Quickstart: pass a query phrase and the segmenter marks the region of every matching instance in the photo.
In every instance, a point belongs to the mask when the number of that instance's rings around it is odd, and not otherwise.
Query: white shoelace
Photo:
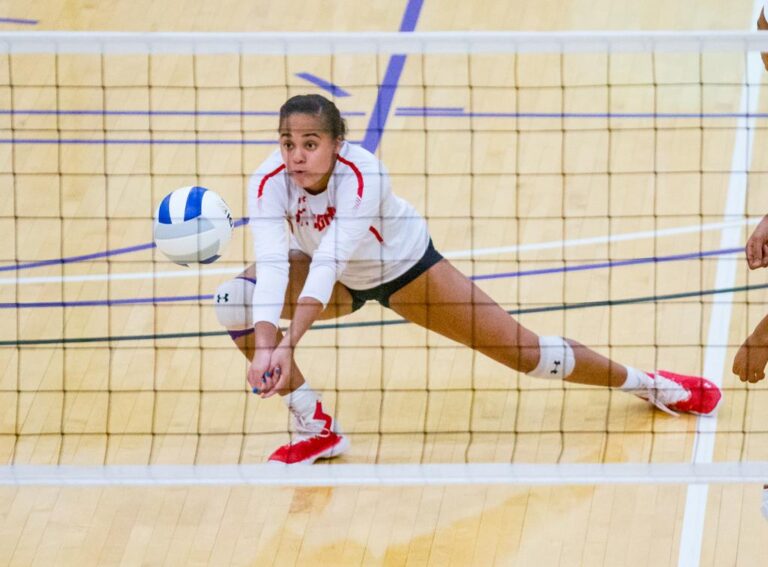
[[[296,441],[302,441],[317,436],[326,436],[331,433],[326,429],[323,421],[314,419],[300,414],[292,408],[289,408],[293,417]]]
[[[654,386],[643,391],[637,392],[638,396],[646,400],[659,409],[673,416],[680,415],[667,406],[689,399],[692,394],[676,382],[656,373],[654,376]]]

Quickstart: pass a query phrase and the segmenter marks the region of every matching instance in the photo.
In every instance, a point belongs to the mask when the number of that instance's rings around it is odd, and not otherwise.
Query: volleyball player
[[[733,372],[744,382],[755,383],[765,378],[765,368],[768,361],[768,314],[757,325],[738,350],[733,363]],[[768,215],[761,221],[748,239],[745,250],[748,265],[751,270],[768,267]]]
[[[426,222],[409,203],[392,194],[387,170],[373,154],[345,140],[346,127],[335,104],[318,94],[291,97],[279,110],[279,148],[254,172],[247,189],[256,263],[242,274],[220,286],[215,297],[218,318],[250,362],[247,380],[263,399],[279,393],[294,418],[296,438],[273,453],[269,460],[287,463],[309,463],[343,453],[350,444],[294,362],[293,351],[315,320],[340,317],[360,308],[367,300],[376,300],[409,321],[468,346],[510,368],[534,377],[621,389],[633,393],[665,411],[712,414],[722,397],[719,388],[707,379],[661,371],[648,373],[618,364],[576,342],[556,336],[539,336],[519,323],[433,248]],[[279,318],[292,320],[284,336],[278,328]]]
[[[765,378],[765,368],[768,361],[768,314],[757,325],[738,350],[733,363],[733,372],[744,382],[755,383]],[[768,214],[761,221],[748,239],[745,249],[748,265],[751,270],[768,267]],[[764,517],[768,520],[768,483],[763,488],[761,506],[761,511]]]

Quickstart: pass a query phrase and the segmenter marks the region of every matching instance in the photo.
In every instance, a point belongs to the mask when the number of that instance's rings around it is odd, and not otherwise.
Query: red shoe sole
[[[288,465],[303,464],[308,465],[313,464],[317,459],[333,458],[342,454],[348,450],[350,444],[349,440],[346,436],[333,434],[337,437],[336,443],[327,447],[322,451],[314,455],[310,455],[294,460],[290,460],[293,455],[281,455],[280,452],[296,452],[291,449],[296,448],[299,444],[292,445],[288,444],[280,447],[269,457],[268,462]],[[306,441],[300,442],[305,443]]]

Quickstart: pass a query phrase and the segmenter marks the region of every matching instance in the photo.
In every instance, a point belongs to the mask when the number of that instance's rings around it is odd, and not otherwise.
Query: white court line
[[[105,273],[101,274],[62,276],[23,277],[11,278],[0,278],[0,286],[28,284],[42,284],[68,282],[90,282],[159,279],[166,279],[199,277],[234,274],[243,271],[244,265],[235,267],[219,268],[202,270],[190,269],[175,271],[145,272]]]
[[[681,463],[535,464],[531,463],[509,464],[501,463],[467,464],[318,464],[311,466],[288,466],[277,464],[233,465],[117,465],[95,466],[45,465],[0,465],[0,486],[37,485],[77,485],[82,486],[105,485],[243,485],[318,486],[379,485],[383,486],[499,484],[506,485],[583,485],[614,484],[625,485],[760,482],[768,476],[768,463]]]
[[[762,217],[755,219],[743,219],[743,211],[736,215],[740,219],[713,223],[690,225],[650,231],[642,231],[593,237],[506,246],[443,252],[444,256],[449,259],[459,259],[510,253],[519,253],[553,249],[595,245],[608,243],[666,237],[728,229],[739,229],[745,226],[758,223]],[[235,274],[243,271],[243,266],[222,268],[193,269],[153,272],[133,272],[84,275],[0,278],[0,286],[11,286],[25,284],[59,284],[63,282],[83,282],[116,281],[200,277]]]
[[[754,131],[754,119],[739,118],[737,122],[724,219],[730,219],[744,214],[749,170],[752,162]],[[709,487],[705,484],[688,485],[683,524],[680,539],[678,567],[699,567]],[[703,374],[721,386],[731,320],[733,292],[721,294],[718,301],[713,303],[708,332]],[[748,52],[745,82],[741,92],[739,115],[752,115],[757,111],[763,67],[758,52]],[[712,462],[718,418],[714,417],[699,417],[697,422],[692,459],[693,465],[705,465]],[[734,287],[737,262],[732,258],[721,257],[717,260],[715,289],[725,289]],[[740,229],[733,227],[723,228],[720,247],[727,248],[739,246],[744,244]],[[756,21],[763,4],[762,0],[754,0],[752,25]],[[758,78],[754,85],[749,85],[752,77]]]
[[[443,253],[445,257],[451,259],[465,258],[513,252],[524,252],[595,245],[600,244],[674,236],[693,233],[700,233],[731,228],[738,228],[759,223],[762,217],[755,219],[743,219],[743,212],[738,215],[738,220],[725,221],[714,223],[692,225],[656,230],[606,235],[585,238],[554,241],[502,247],[474,249]]]

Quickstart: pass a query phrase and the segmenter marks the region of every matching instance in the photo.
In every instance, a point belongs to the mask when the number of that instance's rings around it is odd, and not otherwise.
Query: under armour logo
[[[216,303],[227,303],[229,299],[228,298],[229,293],[226,293],[222,295],[218,294],[216,296]]]
[[[555,360],[554,363],[554,369],[549,372],[552,374],[558,374],[559,370],[559,366],[561,365],[561,361],[557,360]]]

